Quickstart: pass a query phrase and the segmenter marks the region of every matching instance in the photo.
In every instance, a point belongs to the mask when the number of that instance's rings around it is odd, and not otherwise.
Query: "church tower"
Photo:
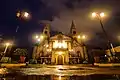
[[[70,30],[70,34],[72,35],[76,35],[76,29],[73,19],[72,22]]]
[[[50,24],[45,24],[45,26],[43,30],[43,34],[44,34],[49,37],[50,37]]]

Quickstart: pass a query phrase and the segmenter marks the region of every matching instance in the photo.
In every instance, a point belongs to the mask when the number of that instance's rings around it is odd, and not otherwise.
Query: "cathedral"
[[[73,21],[72,20],[72,25],[71,23],[69,34],[64,34],[61,32],[60,32],[53,36],[51,36],[50,31],[50,25],[48,24],[45,25],[43,30],[42,34],[41,34],[38,36],[36,36],[37,41],[37,45],[34,46],[32,57],[33,59],[37,60],[38,63],[43,64],[43,63],[48,64],[62,65],[67,64],[78,64],[82,63],[86,61],[87,63],[88,59],[88,56],[85,44],[84,45],[84,40],[82,40],[86,37],[85,36],[81,36],[76,30],[76,27]]]

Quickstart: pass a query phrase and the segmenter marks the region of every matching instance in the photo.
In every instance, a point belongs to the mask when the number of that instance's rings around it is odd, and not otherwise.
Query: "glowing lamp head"
[[[78,39],[82,38],[80,37],[82,36],[78,35]]]
[[[44,37],[45,36],[41,35],[40,38],[43,39]]]
[[[19,16],[21,15],[19,11],[17,14],[16,12],[16,16],[19,17],[21,17]]]
[[[105,15],[102,11],[100,14],[100,17],[104,17]]]
[[[93,12],[92,15],[93,18],[97,16],[97,13],[95,12]]]
[[[85,39],[87,37],[84,35],[83,34],[82,39]]]
[[[37,35],[35,37],[37,40],[39,36]]]
[[[23,16],[27,18],[29,17],[29,13],[28,12],[24,12]]]
[[[9,46],[11,44],[9,43],[5,43],[6,46]]]

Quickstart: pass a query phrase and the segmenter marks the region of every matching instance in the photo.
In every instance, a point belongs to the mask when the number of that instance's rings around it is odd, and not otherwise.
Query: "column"
[[[81,58],[84,59],[84,50],[82,45],[80,48],[80,50]]]
[[[55,62],[55,54],[56,53],[52,52],[51,64],[54,64]]]
[[[65,63],[68,64],[69,62],[69,53],[68,52],[64,53],[66,54],[65,57]]]

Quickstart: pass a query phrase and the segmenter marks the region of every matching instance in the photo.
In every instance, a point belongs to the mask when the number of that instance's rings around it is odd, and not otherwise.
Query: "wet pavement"
[[[55,66],[45,66],[39,67],[29,68],[31,67],[27,68],[8,68],[10,69],[6,68],[0,68],[0,80],[4,79],[7,80],[23,80],[21,79],[26,80],[120,80],[119,78],[120,76],[120,68],[107,68],[91,67],[83,67],[73,66],[63,65],[65,66],[61,65],[57,65]]]

